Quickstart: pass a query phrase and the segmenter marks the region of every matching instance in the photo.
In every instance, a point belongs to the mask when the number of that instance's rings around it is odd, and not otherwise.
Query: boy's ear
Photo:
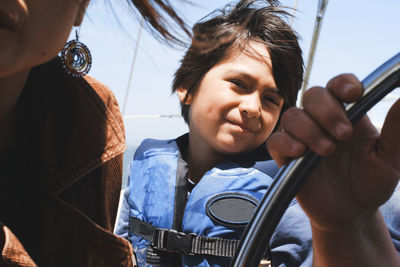
[[[192,101],[192,95],[190,94],[188,94],[187,89],[182,87],[178,87],[180,88],[177,88],[177,94],[179,98],[181,103],[186,105],[190,105]]]
[[[74,26],[80,26],[82,22],[87,8],[89,3],[89,0],[82,0],[74,22]]]

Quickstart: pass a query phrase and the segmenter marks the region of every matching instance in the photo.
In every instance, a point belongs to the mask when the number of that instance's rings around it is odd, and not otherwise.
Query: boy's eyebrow
[[[258,80],[255,78],[249,73],[245,71],[233,69],[227,72],[229,73],[227,74],[231,75],[235,75],[240,76],[253,81],[254,81]],[[275,87],[271,88],[273,87],[267,89],[270,91],[272,91],[276,93],[280,96],[283,97],[283,96],[279,90],[279,89]]]

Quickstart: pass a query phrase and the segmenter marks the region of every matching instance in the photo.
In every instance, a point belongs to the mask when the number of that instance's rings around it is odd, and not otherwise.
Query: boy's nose
[[[260,116],[261,108],[261,104],[259,98],[259,97],[254,94],[250,95],[246,95],[240,104],[239,107],[240,112],[246,115],[247,117],[251,118]]]

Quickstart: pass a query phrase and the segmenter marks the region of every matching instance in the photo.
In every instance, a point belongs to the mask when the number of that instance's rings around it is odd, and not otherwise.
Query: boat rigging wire
[[[137,35],[135,48],[132,60],[130,73],[129,76],[127,88],[125,94],[124,100],[122,108],[122,115],[124,115],[126,110],[127,103],[132,82],[133,78],[134,69],[136,62],[138,51],[140,41],[143,27],[144,20],[142,18],[142,20],[139,26],[138,35]]]

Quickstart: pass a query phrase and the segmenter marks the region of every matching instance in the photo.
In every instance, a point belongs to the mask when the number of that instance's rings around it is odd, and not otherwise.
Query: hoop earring
[[[92,63],[92,59],[91,54],[87,46],[80,42],[79,41],[79,37],[77,29],[76,31],[76,39],[71,41],[67,42],[63,49],[61,51],[61,59],[62,65],[66,72],[71,75],[75,77],[83,76],[87,74],[91,67]]]

